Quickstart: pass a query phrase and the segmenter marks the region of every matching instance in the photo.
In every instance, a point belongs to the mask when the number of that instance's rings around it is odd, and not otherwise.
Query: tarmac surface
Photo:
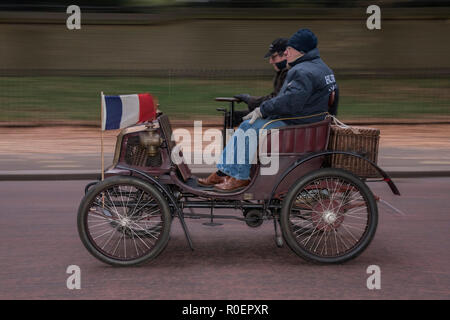
[[[190,251],[178,220],[173,221],[169,245],[157,259],[140,267],[126,268],[114,268],[101,263],[89,254],[79,239],[76,226],[76,213],[87,181],[80,180],[94,177],[100,173],[100,133],[97,129],[77,127],[0,128],[0,207],[0,299],[130,299],[275,299],[288,300],[311,299],[450,299],[449,249],[450,207],[448,200],[450,192],[450,125],[377,125],[381,130],[379,165],[394,176],[410,178],[394,179],[403,196],[393,196],[385,182],[369,184],[375,194],[402,211],[404,215],[395,212],[381,202],[378,203],[380,214],[377,233],[371,244],[361,256],[342,265],[322,266],[309,263],[296,256],[287,246],[279,248],[275,245],[273,223],[267,222],[257,229],[249,228],[244,222],[235,220],[222,220],[223,226],[209,227],[202,224],[205,220],[186,219],[196,251]],[[82,290],[68,290],[66,285],[68,265],[77,265],[82,269]],[[371,264],[381,268],[381,290],[369,290],[365,284],[369,275],[366,271]],[[111,164],[117,131],[105,132],[105,166]],[[214,171],[214,166],[192,165],[192,171],[199,175]],[[230,214],[241,216],[242,212],[217,210],[215,214]],[[75,181],[10,181],[15,180],[68,180]],[[202,152],[199,147],[192,152]]]
[[[190,251],[178,220],[173,221],[169,245],[155,260],[140,267],[116,268],[106,265],[92,257],[82,244],[77,233],[76,214],[86,181],[4,181],[0,183],[1,218],[0,231],[0,299],[222,299],[291,300],[314,299],[450,299],[449,247],[450,209],[448,198],[450,190],[450,178],[396,179],[402,197],[394,196],[384,182],[370,183],[371,189],[383,199],[403,211],[405,215],[394,214],[389,208],[379,203],[379,222],[377,232],[370,246],[357,258],[341,265],[317,265],[306,262],[297,256],[286,246],[279,248],[275,245],[273,225],[270,220],[258,228],[250,228],[243,222],[235,220],[219,220],[224,224],[215,228],[203,225],[206,220],[186,220],[196,250]],[[72,264],[81,268],[81,290],[70,290],[66,288],[67,268]],[[381,271],[381,290],[369,290],[366,285],[369,275],[366,271],[370,265],[378,265]],[[238,211],[217,212],[216,213],[242,215]]]

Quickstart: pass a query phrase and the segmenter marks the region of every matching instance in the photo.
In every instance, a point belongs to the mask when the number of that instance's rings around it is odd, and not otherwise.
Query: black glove
[[[241,100],[237,102],[240,102],[242,101],[245,102],[247,105],[249,101],[251,96],[248,94],[237,94],[239,95],[235,95],[234,98]]]

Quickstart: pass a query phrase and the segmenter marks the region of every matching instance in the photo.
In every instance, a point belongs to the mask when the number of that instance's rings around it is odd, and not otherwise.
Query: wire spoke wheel
[[[357,177],[346,171],[332,168],[328,168],[315,171],[300,179],[291,189],[285,199],[281,215],[281,225],[284,236],[290,248],[300,256],[308,260],[321,263],[336,263],[343,262],[356,257],[367,247],[375,234],[378,216],[376,203],[372,193],[365,183]]]
[[[170,229],[171,216],[167,202],[158,190],[153,186],[137,178],[116,176],[106,179],[91,188],[80,204],[78,215],[78,228],[81,240],[91,254],[102,261],[114,265],[131,265],[138,264],[156,257],[167,245]]]

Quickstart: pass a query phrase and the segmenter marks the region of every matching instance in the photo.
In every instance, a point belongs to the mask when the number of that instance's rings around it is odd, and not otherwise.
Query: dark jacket
[[[281,89],[285,80],[288,70],[286,67],[284,70],[278,71],[275,75],[273,79],[273,92],[267,95],[259,97],[251,96],[248,103],[248,107],[250,111],[252,111],[256,108],[260,106],[262,102],[271,99],[276,96],[277,96]]]
[[[260,106],[261,103],[274,97],[279,93],[282,87],[288,71],[288,69],[286,68],[277,72],[273,79],[273,92],[267,95],[259,97],[251,96],[248,102],[248,110],[235,110],[233,117],[233,126],[238,126],[242,122],[242,118],[252,111],[256,108]]]
[[[302,119],[286,119],[284,118],[300,117],[317,114],[328,111],[328,104],[330,92],[336,89],[336,82],[333,72],[322,60],[319,55],[319,50],[315,48],[298,59],[291,64],[284,83],[278,95],[272,99],[264,101],[260,106],[260,110],[264,118],[275,119],[283,119],[288,124],[299,124],[316,122],[324,119],[325,115]]]

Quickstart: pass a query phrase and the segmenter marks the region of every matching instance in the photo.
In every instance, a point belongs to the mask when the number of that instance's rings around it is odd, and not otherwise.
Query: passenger
[[[285,54],[284,55],[287,45],[288,39],[284,38],[278,38],[273,41],[269,47],[269,50],[263,58],[269,58],[269,62],[273,67],[275,69],[276,73],[273,79],[273,92],[267,95],[258,97],[247,94],[240,94],[233,96],[248,105],[248,110],[238,110],[234,112],[233,119],[233,127],[238,126],[242,122],[242,118],[259,106],[265,101],[277,96],[281,89],[287,74],[287,62]]]
[[[278,95],[272,99],[264,101],[261,106],[256,108],[244,118],[244,122],[238,128],[231,138],[235,142],[242,133],[252,129],[256,131],[256,137],[260,128],[269,129],[294,124],[301,124],[317,122],[324,119],[328,111],[330,92],[334,90],[336,86],[335,78],[332,70],[321,60],[317,46],[317,37],[308,29],[300,29],[289,39],[285,53],[289,69],[286,79]],[[256,156],[257,145],[245,142],[245,162],[241,165],[237,159],[237,143],[228,142],[217,165],[218,170],[206,178],[197,180],[200,185],[213,186],[217,191],[230,192],[236,191],[245,187],[250,183],[251,160]],[[231,163],[227,163],[226,159],[235,159]]]

